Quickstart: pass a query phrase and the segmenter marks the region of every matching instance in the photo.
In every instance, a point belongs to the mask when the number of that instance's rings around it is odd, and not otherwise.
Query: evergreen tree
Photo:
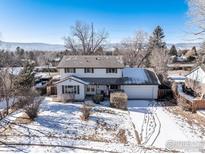
[[[165,48],[166,46],[166,44],[163,40],[165,36],[163,30],[160,26],[158,26],[154,29],[153,34],[153,36],[151,36],[151,42],[152,40],[151,44],[153,48]]]
[[[194,47],[193,45],[192,50],[195,56],[197,56],[197,51],[195,45]]]
[[[24,58],[25,51],[23,51],[25,50],[19,47],[17,47],[16,50],[16,54],[20,61],[23,57]]]
[[[172,46],[169,52],[169,55],[175,55],[176,57],[177,53],[177,50],[175,46],[176,45],[172,45]]]
[[[166,78],[167,74],[167,68],[168,54],[166,46],[166,42],[165,44],[164,39],[165,36],[163,30],[160,26],[157,26],[154,30],[152,35],[149,40],[148,47],[149,53],[150,53],[146,64],[149,65],[146,67],[153,67],[158,75],[163,76],[163,78]]]
[[[151,67],[151,58],[155,53],[152,52],[157,50],[154,49],[160,49],[158,50],[164,49],[166,48],[166,44],[163,40],[165,36],[163,30],[160,26],[157,26],[154,30],[152,34],[149,38],[148,45],[148,50],[149,54],[146,60],[146,67]]]
[[[26,63],[28,64],[25,64],[23,69],[20,73],[16,78],[14,84],[14,88],[17,95],[20,94],[18,95],[23,95],[30,91],[34,84],[34,65],[32,64]]]

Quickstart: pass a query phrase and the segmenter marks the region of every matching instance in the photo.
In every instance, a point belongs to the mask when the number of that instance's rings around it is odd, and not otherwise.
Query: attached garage
[[[127,94],[129,99],[157,99],[158,91],[158,85],[124,85],[123,88],[124,92]]]
[[[121,87],[128,96],[128,99],[157,99],[158,95],[158,87],[160,83],[156,75],[153,70],[141,68],[126,68],[124,69],[123,70],[123,75],[124,81],[122,86]]]

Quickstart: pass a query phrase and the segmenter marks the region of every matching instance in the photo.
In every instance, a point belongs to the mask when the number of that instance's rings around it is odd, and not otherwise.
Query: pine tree
[[[175,55],[176,57],[177,53],[177,50],[175,46],[176,45],[172,45],[172,46],[169,52],[169,55]]]
[[[197,55],[197,51],[195,45],[194,47],[193,45],[192,50],[195,55],[196,57]]]
[[[30,91],[34,84],[34,65],[32,64],[26,63],[28,64],[25,64],[23,69],[20,73],[16,78],[14,84],[14,88],[17,95],[23,95],[29,91]]]
[[[152,38],[153,43],[152,41],[152,43],[154,48],[165,48],[166,46],[166,44],[163,40],[165,36],[163,30],[160,26],[157,26],[154,30]]]
[[[150,52],[147,62],[147,64],[149,64],[148,68],[149,67],[153,67],[158,75],[163,76],[163,78],[166,78],[167,74],[167,68],[168,54],[166,46],[166,42],[165,44],[164,39],[165,36],[163,30],[160,26],[157,26],[154,30],[152,35],[149,40],[148,46],[149,54]]]
[[[157,26],[154,30],[152,34],[149,39],[148,44],[148,50],[149,54],[147,59],[146,62],[146,67],[151,67],[151,58],[155,53],[152,52],[157,50],[154,49],[160,49],[158,50],[164,49],[166,48],[166,44],[163,40],[165,36],[163,30],[160,26]]]

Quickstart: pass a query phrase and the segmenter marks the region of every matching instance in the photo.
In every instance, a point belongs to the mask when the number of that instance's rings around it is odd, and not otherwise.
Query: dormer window
[[[94,73],[94,68],[84,68],[84,73]]]
[[[117,73],[117,68],[106,68],[106,73]]]
[[[74,68],[64,68],[64,72],[67,73],[76,73],[76,69]]]

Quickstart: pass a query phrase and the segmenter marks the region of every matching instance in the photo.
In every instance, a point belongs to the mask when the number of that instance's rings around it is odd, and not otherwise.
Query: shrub
[[[119,139],[120,143],[126,144],[127,142],[127,138],[125,134],[125,130],[124,129],[120,129],[117,135],[117,136]]]
[[[114,92],[116,93],[111,93],[110,98],[110,106],[116,108],[126,110],[127,108],[127,103],[128,97],[126,93],[120,92]]]
[[[86,121],[88,120],[91,113],[90,110],[91,112],[91,107],[88,106],[84,104],[82,108],[81,109],[82,115],[80,116],[81,120]]]
[[[33,90],[29,90],[31,91],[28,91],[22,96],[18,98],[17,103],[16,102],[14,106],[16,110],[17,109],[23,109],[27,115],[28,115],[31,120],[34,120],[35,117],[37,117],[37,115],[39,108],[40,104],[42,101],[42,100],[39,96],[37,92]]]
[[[98,104],[102,101],[104,100],[104,96],[101,94],[95,94],[97,95],[93,96],[93,99],[94,103]]]
[[[176,82],[173,82],[171,86],[171,89],[173,93],[173,96],[176,97],[178,95],[177,84]]]
[[[31,101],[30,103],[31,104],[29,104],[24,107],[25,111],[30,118],[30,119],[34,120],[37,116],[39,109],[39,107],[42,101],[41,99],[33,99],[32,103]]]

